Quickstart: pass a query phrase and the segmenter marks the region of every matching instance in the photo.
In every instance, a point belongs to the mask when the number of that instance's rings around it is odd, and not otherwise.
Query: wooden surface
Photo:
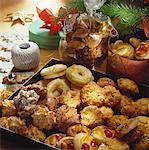
[[[34,13],[35,15],[34,20],[38,19],[36,11],[35,6],[32,0],[0,0],[0,33],[4,32],[10,33],[19,34],[23,35],[28,36],[28,27],[30,23],[26,23],[26,25],[24,26],[20,24],[16,24],[15,26],[11,27],[11,23],[5,22],[3,22],[3,18],[7,15],[6,14],[20,10],[25,10],[23,11]],[[57,50],[51,50],[41,49],[40,52],[40,62],[39,67],[32,71],[36,72],[38,70],[44,65],[52,58],[60,59],[59,58],[59,54]],[[15,140],[11,141],[8,139],[3,140],[3,137],[0,137],[0,150],[10,150],[15,149],[22,150],[20,149],[24,150],[24,149],[23,145],[22,145],[16,141]],[[105,71],[105,63],[101,65],[100,70]],[[50,0],[52,1],[54,0]],[[55,0],[54,1],[55,3]]]

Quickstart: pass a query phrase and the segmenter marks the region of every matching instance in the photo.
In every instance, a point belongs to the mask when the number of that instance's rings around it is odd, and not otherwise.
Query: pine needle
[[[103,6],[100,10],[100,11],[109,16],[112,18],[117,17],[119,17],[121,21],[123,24],[132,25],[138,24],[141,20],[143,15],[141,8],[138,8],[134,6],[123,4],[111,3],[113,4],[107,4]]]
[[[86,9],[84,5],[84,0],[71,0],[65,7],[67,8],[68,12],[72,12],[70,11],[75,10],[81,13],[85,12]]]

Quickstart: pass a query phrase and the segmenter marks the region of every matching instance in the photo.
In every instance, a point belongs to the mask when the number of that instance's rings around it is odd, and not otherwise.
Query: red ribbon
[[[37,10],[38,15],[41,20],[45,22],[44,23],[42,27],[40,28],[47,28],[51,29],[49,31],[50,34],[56,34],[61,30],[63,26],[63,22],[65,21],[67,14],[67,13],[66,9],[61,7],[58,12],[58,18],[56,18],[52,12],[48,9],[46,8],[43,10],[42,11],[38,8],[36,8]]]

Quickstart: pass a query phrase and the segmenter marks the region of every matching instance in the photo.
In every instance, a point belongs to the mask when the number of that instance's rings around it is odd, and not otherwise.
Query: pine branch
[[[120,4],[120,0],[107,0],[105,4],[110,4],[115,3]]]
[[[132,26],[137,24],[141,21],[143,14],[142,10],[140,9],[142,8],[138,8],[134,6],[128,5],[124,4],[126,5],[114,3],[110,3],[112,4],[107,4],[103,6],[100,10],[100,11],[109,16],[112,18],[119,17],[121,21],[123,24],[132,25]]]
[[[65,6],[69,13],[70,12],[73,10],[75,10],[81,13],[85,12],[86,9],[84,5],[84,0],[72,0]]]
[[[128,26],[125,24],[119,23],[121,24],[117,24],[115,27],[117,31],[118,31],[121,36],[126,36],[126,35],[135,33],[137,30],[137,28],[132,26]]]

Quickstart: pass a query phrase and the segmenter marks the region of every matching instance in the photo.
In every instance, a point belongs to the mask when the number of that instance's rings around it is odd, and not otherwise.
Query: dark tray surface
[[[14,143],[17,142],[22,146],[18,149],[22,149],[22,147],[27,150],[31,150],[36,149],[36,150],[40,149],[41,150],[45,150],[49,149],[52,150],[57,149],[52,147],[51,147],[41,142],[34,140],[31,139],[27,137],[22,136],[17,134],[12,131],[8,130],[4,128],[2,128],[0,129],[1,137],[1,143],[3,146],[3,142],[8,140],[14,142]],[[65,64],[63,62],[53,59],[52,59],[39,71],[30,79],[23,85],[25,86],[35,83],[43,79],[44,78],[40,75],[40,71],[44,68],[51,66],[55,64],[59,64],[61,63]],[[139,85],[140,93],[141,94],[137,96],[139,97],[149,97],[149,86],[145,85]],[[93,75],[94,75],[95,79],[96,80],[101,77],[108,77],[114,80],[116,80],[117,79],[113,76],[109,74],[107,74],[100,72],[92,71]],[[18,94],[19,90],[17,90],[13,95],[9,97],[10,101],[15,96]],[[52,132],[51,130],[49,134],[51,134],[55,133],[54,129]],[[73,65],[71,64],[66,64],[68,66]],[[8,146],[9,148],[9,145]]]

